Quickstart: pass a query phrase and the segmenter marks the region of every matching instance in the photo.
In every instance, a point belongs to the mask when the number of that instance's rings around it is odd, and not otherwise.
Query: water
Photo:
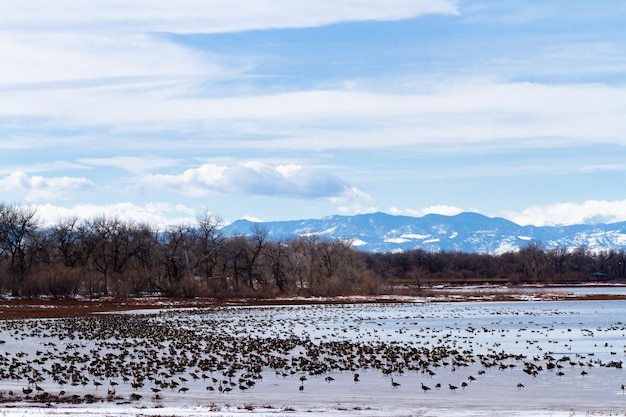
[[[505,294],[513,292],[520,293],[524,293],[530,296],[547,292],[551,292],[574,296],[589,295],[626,296],[626,285],[611,285],[595,286],[591,285],[587,286],[583,285],[578,286],[522,286],[513,288],[505,286],[498,287],[496,286],[475,286],[453,287],[434,287],[430,289],[435,293],[468,293],[487,294],[500,293]]]
[[[229,415],[235,412],[273,413],[286,409],[298,413],[316,412],[370,415],[560,415],[579,414],[626,415],[626,395],[620,388],[626,381],[626,375],[620,366],[626,359],[626,301],[559,301],[549,302],[356,304],[259,307],[233,307],[103,316],[84,320],[22,320],[2,322],[0,334],[2,357],[6,371],[10,366],[23,372],[21,378],[3,377],[1,391],[5,397],[32,386],[27,379],[38,375],[37,387],[52,394],[65,389],[66,395],[91,393],[103,398],[114,381],[117,398],[109,402],[71,407],[112,407],[118,411],[107,410],[106,415],[129,415],[138,407],[157,410],[173,406],[172,416],[200,408],[199,414],[211,413]],[[52,376],[53,364],[73,364],[86,383],[60,385]],[[179,385],[153,393],[157,381],[176,381]],[[107,360],[120,368],[103,375],[99,371]],[[47,413],[62,412],[65,406],[53,404]],[[143,377],[142,386],[133,390],[131,382]],[[142,395],[140,400],[128,401],[132,393]],[[123,382],[122,375],[131,375],[131,380]],[[535,376],[526,371],[540,369]]]

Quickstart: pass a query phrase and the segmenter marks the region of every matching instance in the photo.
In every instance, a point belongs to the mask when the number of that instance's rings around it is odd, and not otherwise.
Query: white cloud
[[[626,127],[624,96],[626,87],[598,85],[548,85],[525,83],[497,83],[486,74],[484,79],[445,80],[415,89],[403,88],[394,95],[380,85],[388,83],[377,79],[355,84],[350,88],[219,98],[201,96],[198,84],[248,77],[256,62],[250,57],[222,57],[171,41],[163,32],[217,32],[284,27],[310,27],[345,21],[406,19],[426,13],[459,14],[456,2],[441,0],[340,1],[236,0],[231,2],[188,0],[173,2],[162,0],[121,3],[111,0],[85,3],[77,0],[60,0],[52,7],[44,0],[1,2],[0,73],[0,113],[6,117],[41,120],[35,126],[48,131],[72,129],[88,137],[104,128],[112,129],[111,146],[127,146],[124,133],[184,132],[211,137],[211,147],[324,149],[374,147],[418,144],[446,150],[449,145],[487,143],[503,139],[523,147],[529,138],[540,138],[547,143],[552,140],[600,141],[624,144]],[[42,138],[27,141],[22,138],[10,142],[32,145]],[[184,146],[173,142],[172,147]]]
[[[365,206],[357,204],[356,205],[346,206],[341,206],[337,208],[338,212],[344,215],[354,215],[372,213],[379,210],[374,206]]]
[[[229,57],[225,60],[206,51],[186,47],[173,41],[162,34],[173,33],[214,33],[275,28],[294,28],[318,26],[347,21],[406,19],[429,13],[446,14],[459,14],[455,2],[447,0],[391,0],[384,2],[372,0],[305,1],[275,0],[233,0],[226,4],[219,0],[143,1],[135,0],[122,4],[113,0],[99,0],[87,3],[74,0],[59,0],[52,4],[44,0],[25,0],[18,2],[0,2],[0,30],[4,34],[0,39],[0,53],[3,63],[0,67],[0,90],[56,90],[93,88],[100,86],[117,86],[119,94],[150,88],[178,85],[184,82],[203,82],[237,78],[248,69],[250,57]],[[66,103],[73,103],[71,97]]]
[[[335,201],[347,199],[351,200],[368,198],[367,194],[325,170],[320,169],[303,167],[296,165],[273,166],[260,162],[253,161],[232,165],[219,165],[206,163],[196,168],[189,169],[178,175],[153,174],[144,176],[140,183],[153,187],[179,192],[194,197],[201,197],[211,194],[230,194],[234,193],[257,196],[271,196],[301,199],[311,199],[326,198]]]
[[[56,161],[42,162],[29,164],[25,164],[24,161],[16,161],[20,165],[11,165],[5,164],[0,167],[0,174],[7,174],[22,172],[27,172],[31,173],[40,172],[56,171],[74,169],[87,169],[85,165],[67,161],[57,160]],[[0,145],[0,149],[4,148]]]
[[[146,203],[142,205],[129,202],[99,205],[91,204],[81,204],[70,207],[63,207],[50,204],[37,204],[33,205],[37,210],[38,217],[43,225],[53,225],[66,218],[75,217],[82,219],[90,219],[102,215],[149,224],[160,229],[179,224],[193,224],[197,219],[198,211],[181,204],[159,203]],[[506,211],[499,215],[521,225],[533,225],[537,226],[600,223],[608,223],[626,221],[626,200],[610,201],[591,200],[581,203],[561,203],[550,205],[529,207],[521,212]],[[391,214],[419,217],[429,214],[455,215],[464,212],[479,212],[475,209],[467,210],[452,206],[437,205],[418,209],[399,209],[393,206],[387,211]],[[376,207],[370,207],[355,205],[338,207],[338,213],[348,215],[377,212]],[[256,216],[242,216],[252,221],[262,221]]]
[[[533,225],[537,226],[552,225],[565,225],[599,223],[610,223],[626,221],[626,200],[607,201],[605,200],[588,200],[581,203],[567,202],[545,205],[537,205],[526,208],[520,212],[504,211],[502,216],[516,223],[523,225]]]
[[[345,205],[338,210],[355,213],[368,209],[362,204],[371,196],[329,172],[295,165],[270,165],[255,163],[206,164],[174,175],[145,175],[158,169],[175,167],[179,161],[168,158],[171,154],[186,160],[210,156],[213,163],[225,154],[249,158],[249,152],[275,150],[276,161],[285,161],[283,150],[316,151],[339,149],[371,149],[400,147],[425,152],[511,153],[518,149],[568,148],[574,145],[626,144],[626,101],[626,86],[609,77],[606,84],[568,84],[569,80],[594,80],[589,74],[617,74],[625,65],[617,42],[588,39],[586,31],[575,42],[556,42],[531,53],[510,54],[500,51],[478,56],[477,67],[459,69],[457,60],[450,60],[450,71],[415,70],[402,75],[396,61],[389,61],[389,72],[370,73],[366,65],[349,80],[312,80],[298,90],[297,81],[280,88],[249,78],[266,76],[265,70],[285,59],[287,73],[295,68],[284,55],[258,57],[233,51],[216,41],[224,55],[216,55],[208,45],[186,43],[172,33],[217,33],[274,28],[301,28],[353,21],[409,19],[427,13],[459,15],[458,1],[436,0],[234,0],[226,4],[218,0],[135,0],[130,2],[65,0],[26,0],[0,3],[0,129],[6,139],[0,145],[3,150],[31,149],[57,157],[71,148],[76,163],[59,162],[0,167],[0,188],[27,201],[70,198],[77,192],[96,189],[86,178],[29,176],[40,171],[105,167],[118,168],[142,176],[139,185],[154,186],[198,197],[214,193],[311,199],[319,198]],[[445,167],[445,176],[527,175],[531,173],[625,171],[622,163],[597,157],[574,163],[513,164],[486,164],[469,173],[464,167]],[[572,221],[592,214],[581,203],[570,207],[532,207],[514,215],[529,222]],[[418,210],[396,210],[401,214],[422,215],[429,213],[456,214],[461,209],[444,205]],[[115,189],[121,178],[110,176],[102,190]],[[549,78],[549,84],[502,81]],[[463,55],[458,44],[441,53]],[[123,155],[162,155],[166,157],[107,156],[113,151]],[[469,38],[467,55],[474,55],[476,44]],[[616,205],[606,216],[616,218],[620,205]],[[504,30],[501,44],[513,38]],[[233,85],[231,97],[221,95]]]
[[[366,192],[356,187],[352,186],[348,186],[343,188],[342,192],[336,196],[327,196],[328,200],[333,203],[340,203],[345,201],[354,202],[364,202],[371,201],[372,197]],[[356,205],[358,206],[353,207],[360,207],[360,205]]]
[[[22,0],[18,2],[0,2],[0,14],[2,18],[0,29],[9,30],[71,31],[136,32],[214,33],[277,28],[296,28],[320,26],[347,21],[374,20],[393,20],[406,19],[429,13],[459,15],[455,0],[387,0],[383,2],[376,0],[304,0],[300,1],[284,0],[229,0],[228,4],[218,0],[181,0],[174,2],[166,0],[134,0],[121,3],[114,0],[99,0],[88,2],[77,0],[57,0],[53,3],[43,0]]]
[[[92,88],[105,85],[115,85],[128,90],[145,87],[155,83],[166,84],[175,84],[202,75],[203,79],[219,79],[232,74],[220,65],[218,60],[210,54],[197,52],[155,36],[136,34],[16,33],[8,32],[0,40],[0,51],[3,57],[3,64],[0,68],[0,87],[18,90],[56,90]]]
[[[64,177],[52,177],[48,178],[41,176],[29,176],[25,173],[21,172],[16,172],[0,179],[0,188],[6,192],[22,195],[25,201],[31,202],[45,200],[62,200],[71,199],[73,194],[86,191],[92,191],[96,188],[95,184],[88,179],[63,176]]]
[[[164,203],[147,203],[140,205],[129,202],[119,202],[121,203],[99,205],[81,204],[70,207],[63,207],[50,204],[35,205],[31,206],[36,208],[38,216],[42,225],[47,226],[58,224],[60,220],[75,217],[83,220],[87,220],[104,215],[111,218],[116,217],[125,220],[141,223],[145,223],[162,230],[172,225],[185,224],[194,224],[199,213],[183,205]]]
[[[603,200],[588,200],[581,203],[567,202],[545,205],[537,205],[531,206],[519,212],[506,210],[494,215],[505,218],[520,225],[549,226],[602,223],[609,223],[626,221],[626,200],[609,201]],[[395,207],[389,208],[388,213],[396,215],[405,215],[419,217],[429,214],[439,214],[451,216],[464,212],[482,213],[479,209],[472,208],[466,209],[454,206],[444,205],[434,205],[417,209],[402,209]],[[495,214],[481,213],[490,216]]]
[[[263,222],[263,220],[255,216],[247,215],[245,215],[240,218],[246,220],[247,220],[251,222]]]
[[[521,83],[468,85],[436,89],[428,93],[399,95],[360,91],[308,91],[233,98],[187,99],[180,96],[184,89],[151,90],[136,94],[97,88],[89,94],[75,90],[36,92],[5,92],[0,107],[0,113],[16,117],[44,117],[57,128],[114,126],[117,133],[134,132],[189,131],[211,136],[209,147],[222,148],[345,149],[413,145],[418,144],[445,151],[451,147],[498,143],[511,148],[537,145],[537,140],[541,139],[543,147],[576,143],[605,143],[626,144],[626,137],[620,133],[626,130],[626,104],[623,99],[626,94],[625,86],[581,85],[548,85]],[[115,145],[127,146],[123,137]],[[181,144],[172,141],[171,148],[178,148]]]
[[[390,214],[399,215],[404,215],[416,217],[421,217],[428,214],[437,214],[449,216],[453,216],[463,212],[471,211],[474,212],[478,211],[474,209],[468,210],[463,209],[458,207],[446,205],[435,205],[431,206],[418,209],[413,209],[409,208],[405,209],[400,209],[396,207],[392,207],[388,210]]]
[[[581,203],[567,202],[545,205],[533,205],[519,212],[505,210],[495,215],[505,218],[520,225],[551,226],[583,224],[626,222],[626,200],[609,201],[603,200],[588,200]],[[428,214],[439,214],[449,216],[453,216],[463,212],[472,212],[492,216],[493,214],[482,213],[476,208],[464,209],[459,207],[446,205],[434,205],[417,209],[392,207],[388,208],[388,213],[395,215],[403,215],[415,217],[422,217]],[[358,208],[342,207],[339,211],[344,214],[356,214],[377,211],[373,208],[358,210]]]

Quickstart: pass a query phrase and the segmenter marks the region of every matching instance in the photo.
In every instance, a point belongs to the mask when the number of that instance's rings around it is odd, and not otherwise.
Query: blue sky
[[[160,225],[189,222],[206,210],[224,219],[288,220],[379,211],[420,216],[429,213],[453,214],[468,210],[532,225],[626,221],[626,3],[613,1],[335,0],[129,1],[23,0],[0,3],[0,202],[36,206],[43,223],[75,215],[84,218],[105,214]]]

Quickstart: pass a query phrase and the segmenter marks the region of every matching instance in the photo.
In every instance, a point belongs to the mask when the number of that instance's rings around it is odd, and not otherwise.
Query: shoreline
[[[445,286],[423,289],[420,293],[404,294],[400,291],[396,294],[374,295],[297,296],[262,298],[258,297],[242,298],[211,298],[207,297],[185,298],[176,298],[156,296],[129,298],[102,297],[96,298],[50,299],[4,298],[0,299],[0,320],[30,318],[64,318],[106,313],[119,313],[137,310],[161,309],[201,308],[232,306],[257,306],[321,304],[414,303],[418,304],[444,302],[553,301],[581,301],[626,300],[626,294],[574,294],[558,290],[565,288],[591,288],[587,285],[571,285],[566,287],[545,285],[541,286],[496,287],[492,286]],[[613,288],[617,285],[593,285],[593,288]]]

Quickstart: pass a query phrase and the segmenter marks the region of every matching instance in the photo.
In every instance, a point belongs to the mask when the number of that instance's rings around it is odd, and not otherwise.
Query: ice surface
[[[309,416],[319,413],[328,416],[505,416],[626,415],[626,393],[620,389],[626,380],[623,368],[606,365],[622,363],[626,352],[626,301],[557,302],[360,304],[257,307],[230,307],[195,310],[157,311],[67,320],[14,320],[0,323],[0,367],[3,373],[0,390],[5,401],[0,408],[1,416],[67,415],[98,416],[198,416],[202,415]],[[53,395],[64,389],[69,396],[91,394],[102,400],[92,404],[32,403],[24,401],[22,389],[36,386]],[[132,380],[124,382],[118,369],[107,376],[94,374],[94,360],[114,357],[122,367],[150,375],[138,389],[131,388]],[[285,358],[285,366],[264,365],[254,385],[242,390],[237,379],[250,372],[244,367],[260,358]],[[69,364],[74,356],[74,366],[85,379],[85,385],[60,384],[52,378],[54,364]],[[162,363],[173,361],[186,366],[148,370],[149,354]],[[200,360],[214,357],[225,364],[225,369],[203,370]],[[154,379],[176,380],[180,385],[153,393]],[[446,352],[442,359],[419,367],[418,358],[436,351]],[[326,366],[323,373],[313,374],[302,369],[303,360]],[[524,372],[529,363],[544,367],[535,377]],[[106,400],[111,381],[115,383],[115,399]],[[233,363],[243,366],[228,376],[224,374]],[[276,341],[283,341],[289,348],[268,348]],[[218,391],[219,385],[233,387],[228,393]],[[132,394],[142,395],[140,400],[129,400]],[[23,400],[11,401],[9,392]],[[342,346],[341,353],[332,353],[337,346]],[[424,393],[421,383],[432,388]],[[547,369],[548,362],[555,364],[555,369]],[[40,375],[36,384],[28,380]],[[7,376],[20,370],[20,376]],[[449,383],[459,388],[450,391]],[[391,386],[391,379],[401,385]]]

